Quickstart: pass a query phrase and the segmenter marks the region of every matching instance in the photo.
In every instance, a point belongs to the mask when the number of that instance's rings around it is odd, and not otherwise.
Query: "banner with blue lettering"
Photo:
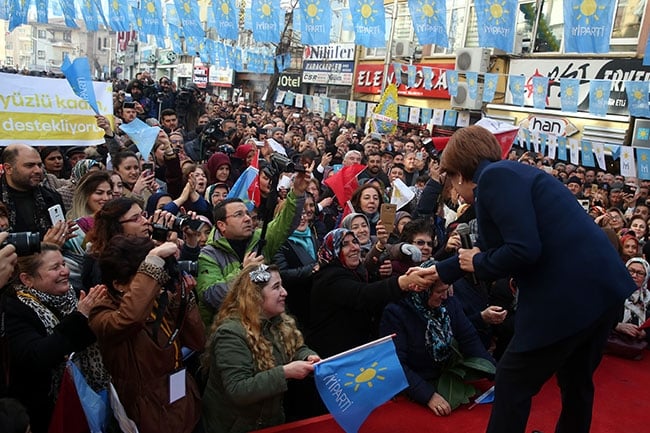
[[[650,149],[637,147],[636,149],[637,163],[637,174],[640,180],[650,180]]]
[[[420,45],[434,44],[448,48],[449,44],[446,27],[446,4],[445,0],[409,0],[408,4],[411,17],[412,25]]]
[[[649,99],[650,85],[650,81],[625,81],[624,83],[629,104],[629,112],[631,116],[638,117],[650,117]]]
[[[518,12],[518,0],[476,0],[477,30],[478,30],[479,44],[482,47],[492,47],[500,49],[508,53],[512,53],[514,49],[514,42],[516,19]]]
[[[280,23],[280,13],[284,16],[283,12],[280,5],[280,0],[252,0],[252,5],[251,10],[252,30],[254,39],[258,42],[279,43],[281,34]]]
[[[563,111],[574,112],[578,111],[578,102],[580,79],[565,78],[560,79],[560,97],[561,107]]]
[[[563,6],[564,16],[564,50],[567,54],[571,52],[584,53],[608,53],[613,22],[615,1],[610,0],[564,0]]]
[[[195,2],[191,0],[173,0],[176,7],[176,11],[180,24],[179,29],[186,38],[191,37],[203,39],[202,38],[206,35],[199,20],[198,9]],[[197,50],[188,50],[189,55]],[[195,42],[197,47],[199,42]]]
[[[545,109],[547,102],[548,88],[549,78],[541,76],[532,76],[533,96],[533,106],[538,109]]]
[[[212,0],[212,7],[215,17],[216,29],[219,36],[224,39],[237,40],[239,35],[238,28],[238,9],[235,4],[235,0]]]
[[[465,72],[468,89],[469,97],[472,99],[477,99],[478,95],[478,72]]]
[[[589,103],[589,112],[598,116],[606,116],[608,108],[608,103],[611,85],[611,81],[609,80],[592,79],[590,82]]]
[[[396,353],[391,335],[316,363],[314,373],[316,385],[322,400],[334,418],[346,433],[356,433],[370,413],[379,406],[407,387],[408,383]]]
[[[300,15],[301,35],[301,40],[304,45],[328,45],[330,42],[330,35],[332,24],[331,20],[333,14],[331,8],[330,1],[312,0],[300,0],[300,8],[297,15]]]
[[[582,165],[588,167],[594,167],[595,165],[594,155],[591,142],[583,140],[582,143],[581,156],[582,154]]]
[[[447,70],[446,73],[447,80],[448,86],[448,90],[451,96],[457,96],[458,92],[458,87],[459,75],[457,70]]]
[[[522,106],[524,105],[525,97],[524,99],[525,81],[525,75],[509,75],[509,82],[508,86],[511,93],[513,105]]]
[[[350,0],[350,10],[355,31],[355,44],[371,48],[377,48],[386,47],[385,26],[385,10],[383,1],[367,0]]]
[[[484,89],[482,101],[484,102],[491,103],[494,98],[498,82],[499,74],[493,73],[485,73],[484,80]]]

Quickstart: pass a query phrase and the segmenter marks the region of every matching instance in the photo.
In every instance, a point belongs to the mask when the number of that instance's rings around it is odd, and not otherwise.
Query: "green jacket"
[[[283,395],[287,390],[287,380],[284,374],[283,365],[295,360],[306,360],[308,356],[316,354],[306,346],[301,346],[290,360],[284,349],[283,343],[275,327],[281,320],[280,315],[270,320],[265,320],[262,325],[262,332],[265,338],[272,342],[276,367],[263,371],[259,370],[249,347],[246,331],[239,320],[229,319],[222,323],[216,331],[211,345],[212,359],[208,381],[202,400],[202,409],[205,432],[234,433],[242,433],[284,423]]]
[[[198,268],[197,287],[199,311],[208,331],[215,316],[228,290],[228,284],[234,280],[240,272],[242,265],[239,258],[226,238],[222,237],[215,224],[206,246],[202,248],[198,261]],[[270,262],[275,254],[293,231],[298,226],[304,203],[304,198],[297,198],[291,190],[287,197],[285,205],[282,210],[269,224],[266,235],[266,243],[263,252],[266,261]],[[260,239],[261,229],[256,229],[250,239],[245,253],[253,251],[257,246]]]

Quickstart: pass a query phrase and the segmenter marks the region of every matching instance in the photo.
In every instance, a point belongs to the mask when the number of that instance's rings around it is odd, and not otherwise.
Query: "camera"
[[[185,272],[195,277],[198,275],[198,262],[194,261],[186,260],[180,260],[182,261],[177,261],[177,263],[178,267],[181,272]]]
[[[41,252],[41,243],[40,234],[37,232],[17,232],[15,233],[9,233],[5,241],[0,244],[0,248],[4,248],[5,246],[10,244],[14,246],[16,251],[17,256],[26,256]]]
[[[198,219],[193,219],[188,215],[182,214],[175,217],[172,223],[172,227],[169,228],[164,225],[156,223],[152,225],[153,230],[151,235],[152,239],[161,242],[167,241],[169,231],[174,231],[182,236],[182,230],[186,227],[194,231],[199,231],[204,224],[204,222]]]
[[[282,173],[295,173],[293,172],[304,173],[305,171],[304,167],[301,163],[296,163],[287,157],[279,153],[275,152],[271,154],[270,161],[271,168],[274,175],[278,175]]]

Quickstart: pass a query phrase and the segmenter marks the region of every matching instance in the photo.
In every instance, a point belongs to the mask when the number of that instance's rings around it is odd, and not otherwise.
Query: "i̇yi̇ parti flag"
[[[524,95],[525,85],[525,75],[509,75],[509,89],[512,97],[512,101],[513,105],[523,106],[525,101]]]
[[[482,47],[492,47],[500,49],[508,53],[512,53],[514,48],[516,18],[518,14],[518,0],[503,0],[499,1],[489,0],[476,0],[477,30],[478,30],[479,44]]]
[[[533,98],[533,106],[538,109],[545,109],[547,101],[548,89],[549,78],[542,76],[532,76]]]
[[[563,6],[564,18],[564,38],[565,52],[590,53],[609,53],[609,49],[614,15],[614,7],[616,3],[610,0],[564,0]]]
[[[332,13],[330,1],[312,0],[300,0],[300,8],[297,15],[300,15],[301,35],[301,40],[304,45],[329,45],[330,41],[330,34],[332,26]]]
[[[314,371],[316,386],[323,401],[334,418],[346,433],[356,433],[373,410],[407,387],[408,383],[396,353],[394,344],[391,336],[382,338],[318,362],[314,366]]]
[[[67,55],[66,55],[61,66],[61,70],[65,76],[75,94],[85,101],[96,114],[100,114],[95,95],[93,83],[91,76],[89,63],[87,57],[80,57],[71,62]]]
[[[235,0],[213,0],[212,5],[215,17],[216,29],[219,36],[224,39],[237,40],[239,35],[238,26],[238,9],[235,4]]]
[[[73,0],[60,0],[60,4],[63,14],[66,27],[77,29],[78,27],[75,21],[76,19],[75,5]],[[30,2],[24,2],[28,4]]]
[[[118,127],[127,134],[135,144],[143,158],[147,159],[152,150],[161,128],[156,126],[152,127],[136,117],[134,120],[128,123],[124,123]]]
[[[398,62],[393,62],[393,70],[394,80],[395,84],[399,87],[402,83],[402,65]]]
[[[459,80],[458,71],[456,70],[448,70],[446,71],[446,75],[448,86],[448,90],[450,95],[453,96],[457,96],[458,94],[458,84]]]
[[[431,90],[432,88],[433,73],[433,69],[430,67],[423,66],[422,69],[422,73],[423,87],[427,90]]]
[[[407,85],[410,89],[411,88],[415,87],[415,85],[417,74],[417,69],[415,65],[408,65],[407,68]]]
[[[130,20],[129,13],[129,9],[128,5],[127,0],[111,0],[109,3],[109,24],[111,28],[115,31],[121,32],[125,32],[130,31],[129,24],[133,20]]]
[[[365,102],[357,101],[356,108],[356,115],[358,118],[365,119],[366,117],[367,104]]]
[[[606,170],[606,164],[604,148],[604,144],[599,142],[596,142],[592,143],[592,149],[599,167],[604,170]]]
[[[179,28],[185,38],[192,37],[197,39],[196,46],[198,46],[198,39],[202,40],[205,35],[205,32],[199,20],[198,8],[195,1],[187,0],[173,0],[176,7],[176,11],[180,24]],[[193,53],[197,50],[190,50],[188,47],[188,53]]]
[[[620,173],[625,177],[636,177],[636,167],[633,148],[629,146],[622,146],[620,161]]]
[[[636,117],[650,117],[649,97],[650,95],[650,81],[625,81],[624,83],[627,95],[630,115]]]
[[[491,103],[494,98],[498,82],[499,74],[493,73],[485,73],[484,78],[484,89],[482,101],[484,102]]]
[[[469,97],[472,99],[478,99],[478,73],[473,71],[469,71],[465,73],[467,84]]]
[[[646,42],[645,50],[643,60],[642,62],[643,66],[650,66],[650,34],[649,32],[648,38]]]
[[[378,48],[386,46],[385,28],[385,10],[383,1],[367,0],[350,0],[350,11],[355,32],[355,44],[371,48]]]
[[[567,137],[565,136],[558,136],[557,140],[558,146],[558,150],[557,159],[564,161],[568,160],[567,159]]]
[[[580,142],[576,139],[570,138],[566,141],[568,141],[569,155],[569,159],[571,163],[576,165],[579,164]]]
[[[38,23],[48,23],[48,0],[36,0],[37,20]],[[9,19],[8,10],[9,5],[7,0],[0,1],[0,5],[0,19],[7,20]],[[24,2],[28,4],[30,2]]]
[[[580,79],[564,78],[560,79],[560,97],[561,107],[563,111],[576,112],[578,111],[578,104]]]
[[[86,26],[86,30],[94,32],[99,29],[99,22],[95,4],[94,1],[83,1],[80,5],[80,9]]]
[[[435,44],[447,48],[449,44],[446,27],[446,4],[445,0],[409,0],[408,3],[414,30],[420,45]]]
[[[398,118],[399,122],[408,122],[409,112],[409,107],[400,105],[399,107],[398,105]]]
[[[591,142],[583,140],[582,143],[582,166],[593,167],[595,166],[594,155]]]
[[[595,115],[603,117],[607,115],[610,90],[611,84],[611,80],[592,79],[590,82],[589,105],[589,112]]]
[[[139,15],[138,20],[140,22],[141,30],[143,34],[166,37],[166,30],[163,22],[161,0],[146,0],[141,7],[136,11]]]
[[[637,147],[636,149],[637,157],[637,171],[639,179],[644,180],[650,180],[650,149]]]
[[[258,42],[279,43],[281,34],[280,23],[280,14],[282,11],[279,0],[252,0],[251,12],[253,38]]]

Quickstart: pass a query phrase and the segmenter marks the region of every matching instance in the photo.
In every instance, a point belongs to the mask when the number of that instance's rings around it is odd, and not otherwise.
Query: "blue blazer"
[[[636,288],[621,259],[600,227],[596,225],[564,185],[543,171],[528,165],[510,161],[489,162],[481,161],[472,180],[476,185],[474,193],[481,252],[474,256],[473,262],[477,279],[490,280],[511,276],[515,278],[518,288],[518,301],[514,335],[509,349],[518,352],[544,347],[583,330],[596,321],[608,310],[620,305]],[[438,264],[437,269],[441,279],[446,282],[452,282],[464,275],[456,255]]]

